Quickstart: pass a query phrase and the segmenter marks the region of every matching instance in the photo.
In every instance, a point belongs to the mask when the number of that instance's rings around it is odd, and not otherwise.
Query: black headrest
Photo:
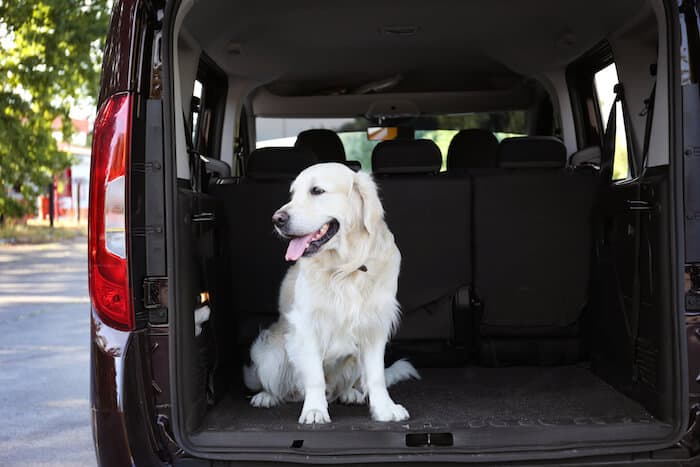
[[[418,140],[392,140],[380,142],[374,149],[372,153],[372,171],[376,174],[415,174],[438,173],[442,164],[442,158],[440,150],[433,141],[424,139]]]
[[[458,169],[487,168],[494,168],[498,167],[498,151],[499,145],[498,141],[491,131],[480,129],[466,129],[458,132],[452,139],[449,146],[447,157],[447,171]]]
[[[249,157],[247,169],[247,177],[260,180],[290,179],[296,177],[301,171],[317,162],[316,156],[310,151],[304,148],[288,147],[268,147],[254,150]]]
[[[566,163],[566,149],[563,143],[558,139],[554,137],[542,136],[533,136],[529,137],[517,137],[504,139],[500,144],[499,149],[499,163],[501,168],[563,168]]]
[[[294,147],[302,147],[311,150],[316,156],[318,160],[322,162],[341,162],[346,160],[345,150],[341,140],[335,132],[327,129],[310,129],[299,133]]]
[[[341,163],[348,167],[355,172],[361,171],[362,167],[362,166],[360,161],[352,160],[346,160],[348,161],[344,161]]]

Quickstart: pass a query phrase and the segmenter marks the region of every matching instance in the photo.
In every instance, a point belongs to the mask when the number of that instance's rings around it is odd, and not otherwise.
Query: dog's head
[[[362,172],[354,172],[343,164],[335,163],[322,163],[310,167],[301,172],[290,186],[291,201],[274,213],[272,220],[276,230],[281,236],[290,240],[286,255],[287,261],[294,261],[302,257],[312,256],[324,250],[328,251],[347,246],[345,241],[349,236],[359,233],[373,235],[383,219],[383,210],[377,192],[376,186],[370,175]]]

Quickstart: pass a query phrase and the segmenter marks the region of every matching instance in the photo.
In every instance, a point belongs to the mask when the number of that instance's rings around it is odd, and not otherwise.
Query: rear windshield
[[[256,148],[294,146],[298,133],[308,129],[330,129],[338,134],[344,146],[347,160],[359,161],[364,171],[371,171],[371,152],[380,141],[368,139],[367,129],[377,127],[377,122],[373,123],[363,118],[278,118],[256,117]],[[527,111],[503,111],[505,112],[473,113],[454,115],[424,116],[400,123],[400,127],[412,130],[415,139],[429,139],[435,142],[440,149],[443,161],[441,170],[445,171],[447,151],[451,140],[459,130],[473,128],[487,129],[493,132],[499,142],[506,137],[527,135]]]

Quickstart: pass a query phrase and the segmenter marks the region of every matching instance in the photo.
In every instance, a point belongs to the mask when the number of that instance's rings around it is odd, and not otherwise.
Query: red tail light
[[[93,139],[90,181],[89,216],[89,263],[88,267],[90,292],[92,303],[97,313],[105,324],[121,330],[131,330],[134,326],[134,322],[128,273],[127,210],[127,191],[129,176],[128,172],[131,138],[132,95],[120,94],[112,97],[100,107],[95,123]]]

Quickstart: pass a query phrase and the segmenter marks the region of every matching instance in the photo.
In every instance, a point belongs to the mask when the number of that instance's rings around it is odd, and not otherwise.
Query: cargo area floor
[[[232,394],[210,409],[193,438],[205,444],[220,445],[250,437],[240,435],[266,432],[304,432],[373,431],[377,436],[381,432],[452,432],[465,429],[479,438],[490,439],[488,433],[513,434],[519,442],[527,442],[528,438],[547,434],[549,442],[585,439],[589,431],[596,439],[659,439],[672,430],[670,426],[656,420],[639,404],[617,391],[583,367],[568,366],[549,368],[534,367],[502,368],[463,368],[419,369],[422,379],[403,382],[389,389],[392,399],[406,407],[411,416],[410,420],[398,423],[382,423],[370,421],[368,406],[345,406],[338,403],[329,404],[332,423],[312,426],[297,424],[302,403],[289,403],[270,409],[253,408],[249,405],[250,395]],[[575,439],[567,432],[566,427],[579,430]]]

